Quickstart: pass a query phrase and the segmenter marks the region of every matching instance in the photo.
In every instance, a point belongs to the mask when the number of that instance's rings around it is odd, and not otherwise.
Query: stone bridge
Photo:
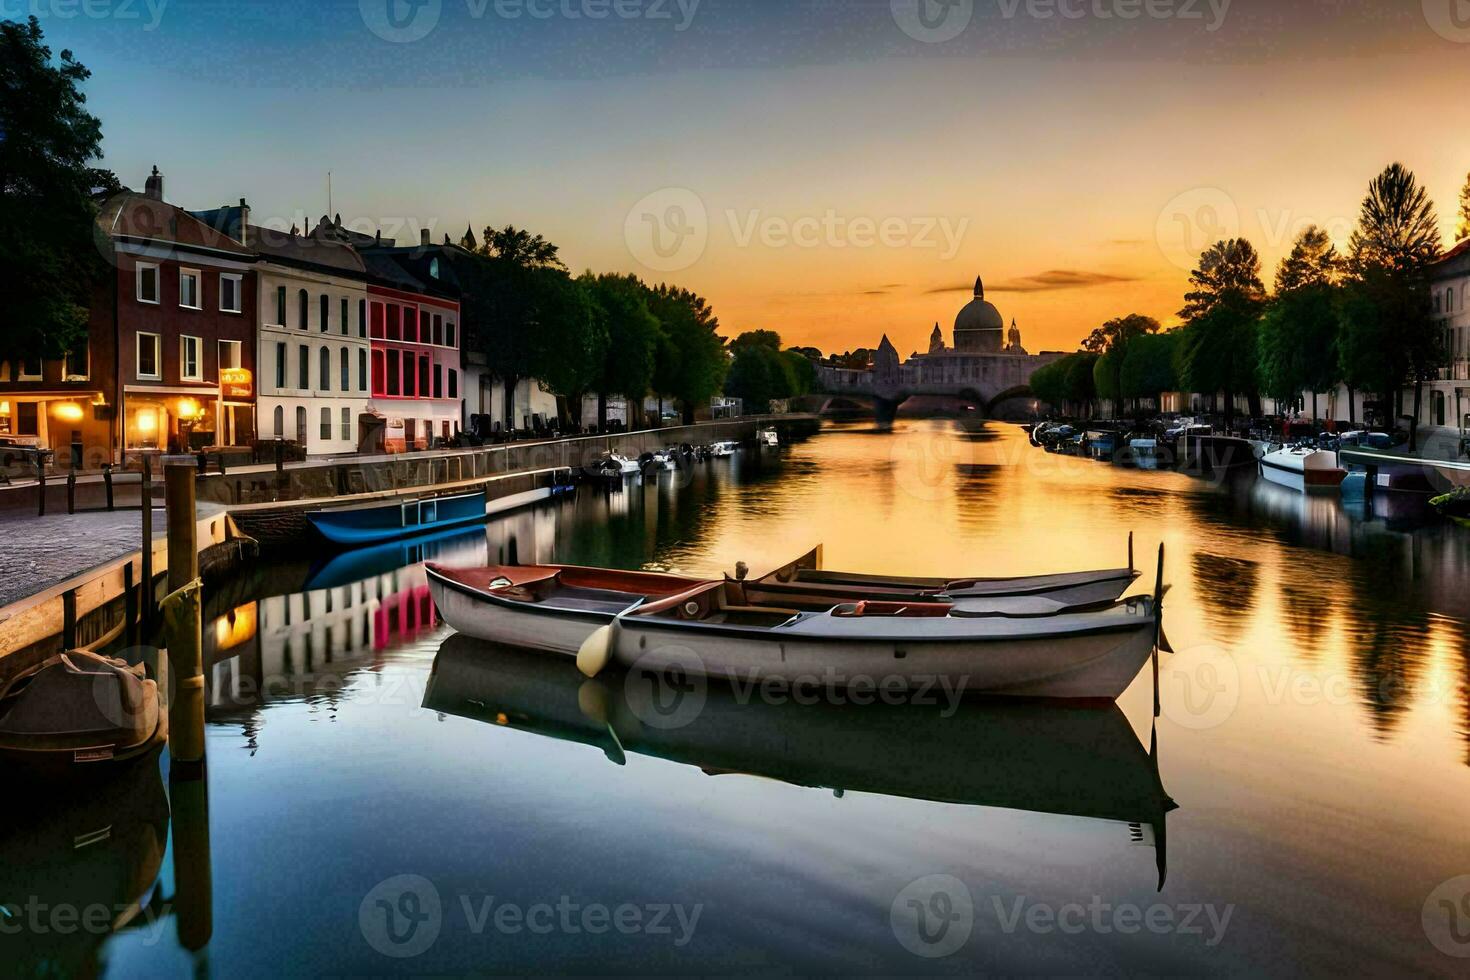
[[[1034,400],[1029,379],[1038,368],[1063,356],[1059,353],[1030,354],[1006,352],[975,354],[950,352],[912,357],[901,365],[889,345],[879,350],[872,370],[856,370],[820,364],[816,365],[816,390],[821,414],[831,414],[846,409],[871,408],[880,419],[891,419],[904,401],[919,394],[955,398],[987,417],[994,417],[1005,403]]]

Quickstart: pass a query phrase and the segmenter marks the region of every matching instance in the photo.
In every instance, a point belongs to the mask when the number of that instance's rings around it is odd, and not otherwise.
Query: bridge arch
[[[988,400],[985,404],[985,412],[988,417],[994,417],[998,407],[1007,402],[1024,400],[1029,401],[1035,400],[1035,395],[1029,384],[1022,384],[1003,390]]]

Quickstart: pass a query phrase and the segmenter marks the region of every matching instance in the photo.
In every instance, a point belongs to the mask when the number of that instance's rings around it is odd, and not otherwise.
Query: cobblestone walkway
[[[0,518],[0,608],[99,565],[141,549],[141,513],[137,511],[105,512]],[[153,513],[153,526],[157,535],[161,535],[164,527],[164,510],[157,507]]]

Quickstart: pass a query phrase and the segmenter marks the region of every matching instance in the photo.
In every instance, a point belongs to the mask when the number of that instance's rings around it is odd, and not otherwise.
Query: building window
[[[320,438],[323,440],[332,440],[332,426],[331,411],[329,407],[323,407],[320,411]]]
[[[71,350],[64,355],[63,362],[63,381],[84,381],[90,378],[90,349],[88,336],[84,334],[78,340]]]
[[[372,390],[375,395],[381,395],[386,393],[386,376],[384,350],[372,350]]]
[[[349,333],[349,300],[345,297],[340,298],[340,333],[345,336]]]
[[[139,263],[136,267],[136,297],[138,302],[157,305],[160,301],[159,276],[159,267],[155,264]]]
[[[420,310],[419,317],[419,338],[420,342],[427,343],[431,342],[431,314],[426,310]]]
[[[328,332],[329,328],[330,310],[330,300],[328,295],[322,294],[319,299],[319,330],[322,332]]]
[[[16,407],[16,417],[17,435],[26,436],[39,436],[39,419],[38,402],[17,402]]]
[[[299,345],[298,350],[299,359],[298,370],[298,383],[297,387],[302,390],[310,390],[309,369],[309,347],[305,345]]]
[[[439,261],[438,257],[432,257],[429,264],[429,274],[431,278],[438,279],[440,276],[439,265]]]
[[[198,270],[180,269],[179,282],[179,305],[184,308],[201,309],[200,290],[200,284],[201,276]]]
[[[276,326],[286,327],[287,305],[287,291],[285,286],[278,286],[276,292]]]
[[[161,338],[159,334],[139,332],[136,338],[137,343],[136,358],[137,375],[140,380],[161,380],[160,357]]]
[[[197,336],[181,335],[180,340],[180,379],[188,381],[203,381],[201,358],[201,340]]]
[[[433,398],[442,398],[442,365],[436,363],[433,368]]]
[[[366,299],[360,299],[358,303],[358,333],[359,337],[367,337]]]
[[[432,324],[432,343],[436,345],[443,345],[443,319],[441,314],[434,314]]]
[[[457,347],[455,324],[452,322],[447,322],[445,326],[445,345],[451,347]]]
[[[458,373],[456,369],[450,368],[447,373],[448,377],[448,397],[452,399],[458,397],[458,382],[457,377]]]
[[[222,340],[218,342],[218,357],[220,370],[241,367],[241,352],[242,346],[240,341]]]
[[[405,397],[414,397],[418,392],[415,382],[417,374],[415,366],[416,362],[415,355],[410,351],[405,351],[403,357],[403,366],[404,378],[403,393]]]
[[[345,347],[341,347],[339,352],[340,372],[340,390],[345,393],[351,390],[349,350]]]
[[[242,295],[242,276],[238,274],[221,273],[219,277],[219,311],[238,313],[242,311],[241,301]]]
[[[296,407],[296,439],[301,445],[305,446],[307,442],[307,409],[303,406]]]
[[[298,290],[298,318],[299,316],[298,328],[303,330],[308,329],[309,309],[309,303],[308,294],[305,289]]]
[[[371,304],[371,336],[375,338],[381,338],[385,337],[385,306],[381,303],[375,302]]]
[[[19,381],[39,381],[43,379],[43,363],[40,357],[23,357],[19,362]]]
[[[401,332],[401,308],[391,303],[388,307],[388,312],[387,339],[394,340],[400,340],[402,335]]]
[[[284,407],[278,404],[274,409],[273,417],[274,427],[274,435],[279,438],[284,437]],[[278,346],[284,349],[284,344]]]
[[[385,394],[391,396],[399,396],[401,388],[401,354],[397,349],[387,350],[386,390]]]
[[[287,344],[283,342],[276,342],[275,379],[275,385],[278,391],[286,388],[287,368]],[[279,422],[276,428],[277,435],[283,434]]]
[[[349,407],[342,407],[340,413],[341,418],[340,427],[340,438],[345,441],[350,441],[352,437],[351,428],[351,412]]]
[[[331,371],[330,352],[328,348],[324,346],[319,349],[319,373],[320,389],[323,391],[330,391],[330,375]]]
[[[359,390],[366,392],[368,388],[368,350],[359,348],[358,357]]]

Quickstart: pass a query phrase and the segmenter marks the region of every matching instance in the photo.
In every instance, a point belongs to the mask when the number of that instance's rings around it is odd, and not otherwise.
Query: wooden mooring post
[[[165,469],[168,570],[167,575],[169,591],[163,603],[168,662],[172,691],[169,707],[169,739],[171,760],[185,764],[200,764],[204,758],[204,679],[202,669],[202,598],[198,567],[197,522],[195,502],[196,469],[186,464],[170,464]]]

